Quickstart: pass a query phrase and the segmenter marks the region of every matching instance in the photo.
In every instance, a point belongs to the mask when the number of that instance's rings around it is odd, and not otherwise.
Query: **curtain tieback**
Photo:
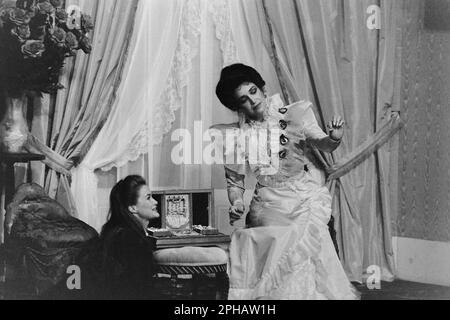
[[[404,122],[402,121],[398,112],[393,112],[391,118],[375,135],[370,138],[345,158],[328,169],[327,167],[328,181],[339,179],[358,166],[384,145],[388,141],[404,126]]]
[[[74,165],[73,161],[71,161],[62,156],[44,144],[38,139],[29,132],[25,148],[30,152],[46,155],[46,159],[42,161],[50,168],[58,173],[62,174],[68,177],[72,177],[70,171]]]

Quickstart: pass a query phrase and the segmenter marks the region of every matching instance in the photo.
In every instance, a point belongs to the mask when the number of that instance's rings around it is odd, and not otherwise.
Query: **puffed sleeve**
[[[221,152],[223,156],[223,163],[225,170],[225,175],[229,199],[231,204],[234,205],[239,202],[243,203],[243,197],[245,190],[245,175],[248,169],[248,161],[244,151],[239,146],[239,139],[240,130],[237,124],[233,124],[229,125],[217,125],[210,128],[210,134],[215,136],[215,148]],[[215,133],[213,135],[211,130]]]
[[[237,124],[228,124],[226,125],[218,125],[212,126],[209,130],[210,136],[214,136],[214,147],[222,156],[220,160],[226,169],[240,175],[245,175],[248,167],[248,160],[244,148],[239,147],[239,140],[240,130]]]

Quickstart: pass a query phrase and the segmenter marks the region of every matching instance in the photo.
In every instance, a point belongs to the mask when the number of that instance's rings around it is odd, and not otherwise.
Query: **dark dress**
[[[152,282],[154,272],[153,259],[153,249],[150,243],[146,238],[144,232],[141,234],[133,228],[126,226],[117,226],[103,233],[101,239],[102,253],[101,251],[102,267],[101,269],[103,273],[102,278],[104,297],[108,299],[154,299],[153,287]]]

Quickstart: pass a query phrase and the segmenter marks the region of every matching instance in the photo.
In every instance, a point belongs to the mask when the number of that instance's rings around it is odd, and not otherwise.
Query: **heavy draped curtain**
[[[390,119],[388,106],[395,106],[394,90],[399,93],[399,84],[394,77],[399,72],[396,51],[401,10],[401,1],[379,1],[381,12],[381,30],[371,30],[365,26],[370,14],[362,15],[374,3],[369,1],[320,1],[314,3],[310,1],[298,1],[300,20],[304,27],[308,52],[317,91],[317,96],[322,115],[327,120],[334,113],[343,114],[349,124],[345,142],[335,155],[338,161],[356,149],[382,128]],[[347,174],[334,182],[334,209],[341,259],[351,280],[361,281],[368,267],[373,265],[381,267],[381,275],[384,280],[392,280],[395,271],[391,233],[391,210],[397,209],[390,204],[389,192],[397,193],[397,189],[391,189],[389,185],[389,177],[393,177],[390,165],[391,151],[388,146],[384,146]]]
[[[47,158],[43,163],[33,162],[30,168],[21,164],[16,167],[16,183],[25,181],[30,169],[32,181],[45,187],[46,192],[61,203],[74,217],[78,215],[70,188],[71,175],[69,171],[81,161],[89,149],[110,113],[122,75],[130,44],[129,40],[133,30],[138,0],[67,0],[64,5],[78,5],[83,13],[89,14],[93,17],[95,28],[90,36],[93,42],[93,50],[88,56],[80,51],[74,58],[67,59],[59,81],[66,87],[54,95],[46,95],[29,100],[29,110],[33,110],[29,139],[26,147],[28,151],[45,154]]]
[[[83,12],[93,16],[95,25],[93,37],[93,51],[88,55],[79,53],[65,65],[60,81],[65,87],[54,97],[46,95],[43,99],[35,100],[35,115],[33,122],[32,132],[34,136],[29,139],[28,150],[47,155],[46,163],[49,169],[45,172],[39,164],[34,164],[33,180],[45,185],[46,192],[64,205],[73,216],[78,215],[70,189],[70,170],[79,163],[91,146],[109,114],[113,103],[127,56],[129,44],[128,40],[133,29],[133,24],[138,1],[134,0],[121,1],[115,0],[100,0],[96,1],[80,0],[71,0],[66,2],[66,6],[77,4]]]

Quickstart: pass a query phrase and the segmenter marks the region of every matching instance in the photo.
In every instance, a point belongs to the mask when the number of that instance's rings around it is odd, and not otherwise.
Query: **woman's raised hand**
[[[234,225],[235,222],[241,219],[244,213],[245,209],[245,207],[243,203],[242,203],[239,202],[234,205],[230,207],[229,212],[230,221],[230,225]]]
[[[340,116],[334,116],[332,121],[331,121],[327,124],[329,130],[330,134],[329,134],[332,139],[337,141],[342,139],[342,138],[344,134],[344,127],[345,123]]]

